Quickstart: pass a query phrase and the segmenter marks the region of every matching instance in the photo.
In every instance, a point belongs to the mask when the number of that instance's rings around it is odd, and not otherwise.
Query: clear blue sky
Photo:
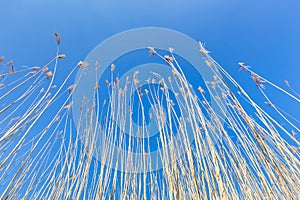
[[[251,66],[254,71],[281,86],[285,87],[283,80],[288,80],[295,90],[300,92],[300,68],[299,64],[300,52],[300,0],[290,0],[282,1],[276,0],[251,0],[247,1],[239,0],[196,0],[192,1],[186,0],[118,0],[50,0],[46,1],[38,0],[1,0],[0,5],[0,56],[4,55],[8,60],[12,59],[16,67],[24,65],[32,66],[45,64],[56,55],[56,43],[52,33],[57,32],[62,36],[61,51],[67,55],[63,63],[67,73],[80,60],[84,59],[91,50],[102,41],[115,34],[129,29],[148,26],[169,28],[183,33],[195,39],[206,43],[206,48],[212,52],[211,56],[216,60],[251,93],[250,89],[257,89],[248,74],[238,71],[239,67],[237,63],[242,61]],[[277,94],[274,94],[281,106],[300,120],[300,110],[299,105],[292,101],[285,103],[286,99]]]
[[[189,1],[167,0],[161,1],[157,0],[147,1],[141,0],[111,1],[89,0],[54,0],[48,1],[26,0],[1,1],[0,17],[1,21],[0,38],[0,54],[6,56],[7,59],[14,59],[14,66],[27,65],[40,65],[46,62],[55,55],[56,46],[53,36],[54,31],[60,33],[62,37],[62,52],[68,54],[64,64],[68,67],[74,66],[78,60],[84,59],[89,52],[99,43],[114,34],[133,28],[148,26],[164,27],[179,31],[199,41],[205,42],[208,49],[212,51],[212,57],[218,61],[223,67],[247,88],[248,84],[252,84],[249,76],[239,73],[237,62],[242,61],[251,66],[253,70],[277,84],[284,86],[283,80],[288,80],[296,90],[300,92],[300,71],[298,62],[300,50],[300,14],[299,10],[300,4],[299,0],[289,0],[285,1],[273,0],[260,1],[256,0],[248,1],[226,0],[228,1],[206,0]]]

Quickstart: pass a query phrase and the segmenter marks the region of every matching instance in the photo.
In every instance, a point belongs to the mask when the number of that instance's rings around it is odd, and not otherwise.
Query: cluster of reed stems
[[[157,53],[153,47],[149,48],[151,55],[160,57],[171,69],[173,75],[166,77],[158,71],[148,70],[152,77],[148,80],[139,80],[139,70],[131,77],[126,77],[126,81],[120,84],[116,66],[111,65],[111,80],[106,81],[106,88],[99,88],[99,83],[95,83],[94,93],[96,97],[106,90],[110,97],[101,102],[97,99],[87,99],[83,96],[79,119],[73,119],[72,115],[73,103],[71,98],[77,83],[69,84],[68,80],[77,70],[81,71],[81,79],[88,78],[83,74],[92,67],[102,67],[83,61],[76,64],[59,85],[55,85],[60,60],[66,56],[58,51],[55,57],[42,67],[24,67],[19,69],[10,62],[4,64],[4,57],[1,58],[0,101],[0,199],[300,199],[300,167],[299,140],[297,136],[300,131],[298,120],[273,103],[263,86],[272,87],[299,104],[300,98],[287,82],[288,91],[263,78],[242,63],[239,63],[242,69],[252,77],[257,89],[264,97],[267,105],[264,109],[260,102],[256,102],[228,72],[209,56],[201,44],[200,50],[209,70],[214,74],[211,81],[206,81],[206,86],[190,85],[183,66],[178,63],[172,49],[164,56]],[[158,128],[157,144],[150,144],[151,134],[146,121],[145,107],[152,110],[149,120],[153,120]],[[159,159],[162,165],[161,169],[151,171],[151,167],[156,161],[150,156],[152,145],[159,146]],[[99,143],[99,131],[105,132],[106,138]],[[113,151],[112,144],[127,151]],[[277,114],[275,119],[270,113],[270,109]],[[146,86],[139,85],[143,81],[148,81]],[[213,99],[218,107],[210,105]],[[56,35],[58,46],[60,42],[59,35]],[[102,152],[97,156],[100,160],[95,159],[95,154]],[[124,131],[129,124],[128,134]],[[131,128],[139,124],[138,129]],[[192,142],[189,135],[193,136]],[[134,158],[134,154],[140,155]]]

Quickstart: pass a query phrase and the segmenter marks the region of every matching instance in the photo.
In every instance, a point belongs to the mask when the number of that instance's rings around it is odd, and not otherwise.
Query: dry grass
[[[240,199],[299,199],[300,177],[299,142],[295,135],[300,133],[299,121],[274,104],[263,88],[267,85],[273,87],[299,103],[299,95],[286,83],[293,93],[289,92],[260,76],[243,63],[239,63],[242,70],[249,73],[258,87],[257,91],[263,94],[267,102],[288,126],[285,126],[261,107],[248,94],[217,62],[212,59],[202,43],[200,43],[200,51],[206,60],[207,67],[214,75],[209,82],[206,90],[200,86],[191,86],[188,81],[171,48],[169,55],[159,55],[154,48],[149,47],[151,56],[158,56],[169,65],[173,73],[173,77],[165,77],[157,72],[152,72],[152,78],[147,80],[148,86],[145,90],[139,85],[143,80],[139,80],[138,70],[121,85],[117,72],[117,66],[111,65],[111,80],[105,81],[111,97],[102,102],[96,99],[83,99],[80,109],[80,118],[76,121],[78,129],[73,128],[71,95],[76,89],[77,83],[66,85],[69,78],[79,67],[88,70],[92,66],[83,61],[78,62],[60,86],[54,85],[59,60],[64,58],[65,54],[59,54],[59,47],[56,55],[51,61],[41,68],[37,66],[20,69],[13,67],[11,61],[5,66],[1,76],[0,99],[1,103],[0,120],[0,199]],[[135,131],[146,140],[150,140],[149,131],[146,125],[144,111],[146,102],[152,102],[150,106],[153,111],[150,118],[155,121],[159,129],[158,144],[162,147],[169,145],[169,151],[159,151],[163,167],[161,171],[148,171],[151,164],[150,149],[142,140],[137,139]],[[104,130],[108,141],[118,144],[121,149],[127,148],[127,153],[118,151],[116,156],[109,142],[102,141],[100,147],[97,141],[99,130]],[[140,125],[137,130],[130,127],[126,142],[125,135],[121,130],[126,130],[126,124],[135,127],[131,116],[137,114]],[[216,112],[205,94],[216,94],[211,96],[215,101],[220,112]],[[101,162],[96,161],[93,156],[98,148],[102,148]],[[55,104],[57,111],[51,118],[44,117],[51,108]],[[120,173],[102,163],[113,163],[113,167],[123,169]],[[102,89],[95,83],[94,94],[99,96]],[[142,155],[136,162],[132,160],[134,151]],[[249,106],[253,109],[256,116],[252,117],[248,110]],[[137,92],[138,100],[129,95],[128,93]],[[191,132],[194,138],[194,144],[188,139]],[[186,153],[178,159],[177,155],[181,150]],[[100,124],[96,122],[94,116],[103,120]],[[122,158],[117,162],[112,161],[115,156]],[[59,46],[60,36],[55,34]],[[35,125],[44,119],[41,126]],[[175,94],[171,99],[170,90]],[[86,145],[82,146],[80,141],[84,141]],[[239,96],[234,93],[237,89]],[[4,63],[4,56],[0,61]],[[19,77],[19,73],[26,74]],[[138,173],[142,166],[142,173]]]

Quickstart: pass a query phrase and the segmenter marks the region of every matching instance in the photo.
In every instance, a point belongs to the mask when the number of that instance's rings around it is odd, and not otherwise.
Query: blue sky
[[[207,50],[212,51],[211,56],[217,61],[255,98],[263,103],[262,99],[256,95],[258,91],[249,74],[242,72],[238,72],[239,67],[237,63],[242,61],[251,66],[254,71],[275,83],[285,88],[283,80],[288,80],[294,89],[300,93],[300,70],[299,65],[300,37],[300,0],[294,0],[281,1],[277,0],[258,1],[226,0],[228,1],[214,0],[181,1],[177,0],[154,0],[150,1],[140,0],[112,1],[90,0],[13,0],[0,2],[0,56],[4,55],[7,60],[13,59],[15,67],[26,65],[31,66],[38,65],[42,66],[55,56],[57,46],[53,35],[56,31],[62,36],[61,51],[68,56],[60,63],[67,74],[79,60],[83,60],[94,47],[104,40],[115,34],[129,29],[150,26],[168,28],[181,32],[198,41],[205,42]],[[287,111],[300,119],[300,111],[299,104],[285,98],[281,93],[271,92],[270,95]],[[58,77],[63,78],[64,74]]]
[[[222,1],[213,0],[207,1],[172,1],[168,0],[162,1],[142,1],[132,0],[124,1],[74,0],[70,1],[64,0],[39,1],[35,0],[12,0],[1,2],[0,54],[6,56],[7,59],[14,59],[14,66],[29,65],[40,65],[47,62],[55,54],[56,46],[53,36],[54,31],[62,35],[61,52],[66,53],[67,57],[64,61],[63,65],[68,68],[75,65],[78,60],[84,59],[95,46],[112,35],[129,29],[147,26],[163,27],[173,29],[183,33],[195,39],[206,43],[206,48],[212,51],[212,57],[216,60],[235,78],[246,88],[252,83],[248,74],[239,73],[237,62],[242,61],[251,66],[253,70],[277,84],[284,87],[283,80],[288,80],[296,91],[300,91],[300,71],[298,61],[300,49],[300,20],[300,2],[296,0],[281,1],[277,0],[257,1],[238,1],[234,0]],[[281,98],[280,94],[276,98]]]

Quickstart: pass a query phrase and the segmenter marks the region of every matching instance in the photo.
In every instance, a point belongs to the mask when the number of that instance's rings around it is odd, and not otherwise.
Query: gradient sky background
[[[84,59],[95,46],[112,35],[129,29],[147,26],[163,27],[173,29],[183,33],[195,39],[206,43],[206,48],[212,51],[211,56],[216,60],[236,79],[246,88],[257,90],[248,74],[239,72],[237,62],[242,61],[251,66],[254,71],[281,86],[285,87],[283,80],[288,80],[296,91],[300,91],[300,71],[298,62],[300,50],[300,11],[300,1],[296,0],[281,1],[277,0],[257,1],[259,0],[245,1],[230,0],[224,1],[211,0],[207,1],[200,0],[190,1],[166,0],[162,1],[156,0],[148,1],[140,0],[112,1],[88,0],[53,0],[49,1],[31,0],[11,0],[1,2],[0,54],[6,56],[6,60],[13,59],[15,66],[29,65],[27,66],[41,65],[49,60],[55,55],[56,45],[53,36],[54,31],[60,33],[62,37],[61,52],[67,54],[64,64],[69,70],[80,60]],[[283,106],[292,110],[299,119],[300,117],[299,106],[295,108],[293,103],[286,103],[283,98]],[[274,95],[276,99],[281,99],[282,95]]]
[[[55,56],[56,43],[52,33],[57,32],[62,36],[61,51],[67,55],[62,64],[67,73],[79,60],[83,60],[94,47],[104,40],[117,33],[134,28],[149,26],[169,28],[183,33],[198,41],[206,42],[206,48],[212,52],[211,56],[221,64],[250,94],[254,97],[258,91],[248,73],[238,71],[238,62],[242,61],[251,66],[254,71],[273,82],[287,89],[283,81],[287,79],[296,91],[300,91],[300,71],[298,62],[300,50],[300,11],[300,1],[296,0],[239,1],[235,0],[219,1],[215,0],[205,1],[201,0],[191,1],[166,0],[162,1],[155,0],[151,1],[134,0],[120,1],[113,0],[104,2],[99,0],[53,0],[49,1],[27,0],[12,0],[1,2],[0,54],[5,56],[7,60],[13,59],[15,67],[41,65],[46,63]],[[299,105],[292,101],[287,102],[281,93],[271,93],[277,102],[285,109],[300,119],[300,112]],[[263,99],[256,98],[263,103]]]

